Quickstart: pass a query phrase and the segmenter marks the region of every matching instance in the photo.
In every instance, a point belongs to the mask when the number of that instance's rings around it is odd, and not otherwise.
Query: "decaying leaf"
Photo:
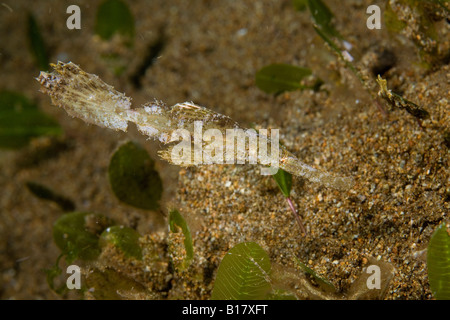
[[[395,274],[396,270],[392,264],[369,256],[367,268],[366,266],[352,285],[348,293],[347,298],[350,300],[376,300],[383,299]]]
[[[97,300],[127,300],[144,299],[145,295],[145,289],[143,285],[138,282],[111,268],[105,268],[102,270],[95,268],[87,272],[85,281],[88,288],[88,294]]]
[[[136,143],[130,141],[121,145],[115,152],[111,158],[108,170],[109,179],[112,190],[118,199],[122,202],[135,207],[147,210],[158,210],[159,204],[163,191],[162,181],[157,170],[154,167],[154,162],[145,149]]]

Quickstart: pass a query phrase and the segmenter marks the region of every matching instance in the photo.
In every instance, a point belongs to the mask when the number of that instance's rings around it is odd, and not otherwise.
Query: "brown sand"
[[[441,64],[431,71],[421,67],[416,48],[407,37],[388,33],[386,29],[369,31],[365,25],[365,8],[374,1],[327,1],[336,15],[337,28],[356,46],[354,54],[367,71],[380,49],[390,49],[398,60],[387,75],[390,83],[407,98],[425,107],[432,116],[421,125],[403,110],[382,113],[358,82],[325,47],[314,32],[307,12],[295,12],[289,0],[207,1],[157,0],[153,1],[134,1],[131,8],[136,20],[136,42],[127,71],[120,77],[115,77],[100,58],[98,41],[92,36],[97,1],[82,1],[82,30],[67,30],[65,23],[67,2],[5,1],[12,10],[0,5],[0,64],[2,72],[0,88],[20,91],[39,102],[42,109],[56,118],[64,129],[63,147],[54,147],[50,155],[39,161],[34,158],[56,142],[45,138],[34,141],[29,147],[17,152],[1,151],[0,238],[0,298],[5,299],[40,299],[59,298],[48,287],[43,269],[49,268],[60,254],[51,237],[52,224],[62,212],[55,205],[35,198],[23,185],[28,181],[39,182],[74,200],[78,210],[102,213],[125,225],[136,227],[143,236],[143,245],[151,252],[155,246],[162,260],[157,263],[146,257],[142,264],[133,265],[111,252],[105,252],[99,263],[119,269],[141,282],[150,290],[146,294],[125,296],[131,298],[208,298],[218,264],[227,250],[242,241],[256,241],[268,252],[273,264],[289,270],[295,268],[294,255],[332,283],[344,295],[371,259],[387,262],[396,269],[385,299],[431,299],[423,253],[433,231],[448,216],[450,208],[449,148],[443,144],[443,133],[449,130],[449,65]],[[169,104],[191,101],[228,115],[242,124],[280,129],[283,143],[306,163],[337,174],[354,177],[357,185],[347,192],[338,192],[295,178],[292,198],[307,227],[308,236],[302,237],[283,197],[272,178],[259,175],[259,168],[248,166],[209,166],[180,170],[163,162],[156,163],[165,187],[164,204],[171,203],[180,209],[190,226],[195,246],[195,259],[190,270],[176,274],[168,267],[166,223],[161,214],[143,211],[119,203],[108,185],[107,172],[110,155],[121,141],[132,139],[141,142],[155,159],[159,144],[147,141],[135,131],[125,134],[87,125],[50,105],[50,99],[38,92],[39,84],[33,79],[39,73],[28,50],[25,32],[27,9],[35,14],[50,49],[52,63],[61,58],[72,61],[133,98],[135,105],[157,98]],[[254,74],[261,67],[276,62],[306,66],[325,81],[324,90],[293,92],[273,97],[263,93],[254,85]],[[139,90],[128,79],[161,33],[166,42],[156,61],[146,72]],[[437,25],[442,38],[448,40],[449,25],[442,21]]]

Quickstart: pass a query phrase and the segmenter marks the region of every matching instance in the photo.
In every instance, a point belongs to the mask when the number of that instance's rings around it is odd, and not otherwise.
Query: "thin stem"
[[[298,214],[294,206],[290,197],[288,197],[286,198],[290,208],[293,213],[294,216],[303,234],[304,233],[306,237],[307,233],[307,232],[304,226],[300,216]]]
[[[376,105],[379,110],[383,115],[383,116],[387,117],[388,114],[387,113],[378,99],[378,98],[377,96],[374,100],[374,101]]]

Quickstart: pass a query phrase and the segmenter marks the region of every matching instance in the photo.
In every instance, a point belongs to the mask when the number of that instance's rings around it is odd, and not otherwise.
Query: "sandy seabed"
[[[56,118],[66,134],[59,141],[41,137],[20,151],[0,151],[0,299],[51,299],[60,298],[49,289],[44,271],[53,265],[59,254],[51,233],[53,223],[61,214],[60,207],[32,196],[25,186],[26,181],[39,182],[72,199],[78,210],[102,213],[124,225],[136,228],[142,235],[143,247],[155,245],[163,258],[157,267],[144,256],[143,262],[131,264],[106,249],[99,262],[136,279],[148,290],[146,294],[128,294],[124,298],[177,298],[206,299],[210,295],[218,265],[227,250],[244,241],[254,241],[267,251],[274,266],[291,273],[296,269],[295,257],[336,286],[338,298],[353,297],[350,289],[368,264],[378,263],[392,275],[384,294],[376,298],[393,299],[431,299],[426,266],[426,247],[435,228],[448,218],[450,207],[449,146],[444,143],[444,134],[449,132],[449,94],[450,68],[447,60],[441,58],[432,69],[421,66],[417,47],[411,41],[415,28],[415,20],[401,34],[366,28],[366,6],[376,4],[383,8],[386,1],[327,1],[336,18],[336,27],[353,46],[352,53],[358,66],[369,74],[373,67],[384,63],[390,66],[384,75],[390,87],[426,109],[431,117],[420,122],[403,110],[380,108],[352,74],[333,55],[314,32],[308,12],[296,12],[289,1],[262,0],[214,1],[155,0],[134,2],[130,7],[136,22],[135,44],[131,52],[123,53],[129,62],[124,73],[116,77],[101,57],[103,48],[93,31],[98,1],[78,1],[82,14],[82,30],[67,30],[66,25],[68,2],[6,1],[0,8],[0,89],[19,91],[38,102],[42,110]],[[114,196],[109,185],[107,172],[110,156],[120,143],[130,139],[140,142],[156,160],[159,143],[148,141],[134,129],[127,133],[120,133],[86,124],[51,105],[49,98],[38,92],[39,84],[33,79],[40,74],[28,49],[26,34],[26,12],[32,12],[39,23],[50,53],[50,61],[72,61],[133,98],[135,107],[154,98],[170,104],[191,101],[229,116],[246,127],[280,128],[282,143],[305,163],[335,174],[354,177],[355,187],[341,193],[294,177],[292,199],[306,226],[308,235],[302,236],[282,194],[271,177],[260,175],[258,167],[238,165],[213,165],[182,169],[158,160],[157,167],[164,182],[163,212],[168,204],[178,207],[191,228],[195,255],[191,268],[182,274],[171,270],[167,250],[167,223],[163,214],[136,209],[120,203]],[[255,72],[270,63],[286,63],[310,68],[324,83],[320,91],[304,90],[273,96],[258,90],[254,81]],[[137,70],[158,41],[162,44],[158,55],[136,82]],[[449,24],[444,20],[435,23],[443,50],[449,50]],[[294,285],[299,297],[312,297]],[[73,293],[61,298],[73,298]]]

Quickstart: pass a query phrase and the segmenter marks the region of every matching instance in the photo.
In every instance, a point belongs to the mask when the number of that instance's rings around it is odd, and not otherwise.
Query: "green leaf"
[[[396,32],[397,33],[406,28],[407,24],[403,21],[402,21],[398,18],[396,13],[393,10],[391,6],[389,1],[386,1],[386,4],[384,12],[384,16],[385,24],[388,30],[392,32]]]
[[[99,244],[99,239],[98,235],[88,228],[88,219],[91,218],[102,220],[103,216],[85,212],[73,212],[61,216],[55,223],[53,229],[53,237],[56,244],[66,256],[66,260],[69,264],[76,259],[89,260],[93,260],[100,254],[101,250]]]
[[[419,30],[427,37],[432,40],[439,41],[439,36],[437,31],[435,27],[435,22],[427,4],[425,1],[415,0],[411,6],[420,13],[420,17]],[[443,4],[443,8],[447,8],[444,6]],[[441,5],[444,3],[440,3]]]
[[[20,111],[24,110],[26,111],[33,110],[37,109],[37,105],[31,101],[25,96],[19,93],[12,91],[6,90],[2,90],[4,91],[0,91],[0,110],[5,111],[11,111],[15,110]]]
[[[325,3],[320,0],[307,0],[308,6],[315,24],[325,33],[329,36],[335,37],[342,38],[341,36],[334,27],[332,23],[332,20],[334,16],[330,10]]]
[[[65,212],[69,212],[75,210],[75,206],[73,202],[69,199],[56,193],[45,186],[34,182],[27,182],[26,185],[29,191],[37,197],[42,199],[54,202]]]
[[[365,81],[354,65],[349,61],[345,58],[338,44],[336,44],[333,38],[337,38],[345,42],[342,36],[336,31],[332,25],[332,19],[333,15],[326,5],[322,1],[318,0],[308,0],[308,5],[316,25],[313,26],[317,34],[323,39],[345,64],[357,77],[363,85],[365,85]]]
[[[135,33],[134,18],[126,3],[120,0],[106,0],[98,8],[95,27],[95,33],[99,35],[104,40],[109,40],[117,33],[128,39],[131,45]]]
[[[147,151],[134,142],[127,142],[118,148],[111,159],[109,167],[109,178],[112,189],[117,198],[121,201],[127,204],[138,208],[150,210],[155,210],[159,208],[159,201],[162,195],[162,182],[158,173],[154,168],[154,162],[147,153]]]
[[[329,36],[325,33],[319,28],[315,26],[314,27],[314,28],[316,32],[331,48],[332,49],[339,55],[339,57],[345,60],[343,56],[341,51],[336,43],[328,37]]]
[[[193,244],[191,235],[190,230],[185,220],[178,210],[172,209],[169,214],[169,228],[170,232],[177,233],[180,228],[184,236],[184,245],[186,252],[186,256],[183,263],[180,267],[183,269],[187,268],[191,262],[193,258]]]
[[[301,84],[302,79],[312,74],[311,69],[284,64],[272,64],[262,68],[256,73],[255,80],[257,87],[267,93],[271,93],[278,94],[287,91],[309,88],[309,87]]]
[[[307,7],[307,0],[292,0],[292,4],[297,11],[304,11]]]
[[[325,291],[328,292],[336,292],[336,289],[332,283],[321,277],[317,275],[315,271],[308,267],[303,263],[296,257],[294,257],[296,262],[305,274],[306,274],[313,278],[316,283]]]
[[[266,298],[268,300],[298,300],[296,296],[291,292],[285,290],[279,289],[275,290],[274,290],[267,295]]]
[[[290,195],[291,190],[292,186],[292,175],[289,173],[280,168],[279,168],[276,174],[273,175],[274,178],[285,197],[288,198]]]
[[[102,40],[107,41],[115,39],[108,44],[111,48],[110,50],[106,49],[102,49],[100,55],[110,71],[114,73],[114,75],[119,76],[123,74],[129,65],[129,57],[131,53],[129,50],[133,47],[133,43],[135,34],[135,26],[133,16],[126,2],[119,0],[106,0],[98,7],[95,26],[95,32]]]
[[[27,23],[27,33],[31,52],[40,70],[47,71],[49,66],[49,61],[47,53],[47,49],[40,31],[40,29],[34,16],[29,12]]]
[[[62,270],[59,266],[59,262],[60,260],[64,255],[65,254],[60,254],[57,259],[54,265],[49,269],[45,269],[47,283],[51,290],[55,292],[60,295],[64,293],[68,290],[66,283],[64,283],[57,287],[54,280],[62,274]]]
[[[331,48],[345,64],[347,68],[348,68],[357,76],[360,81],[360,82],[364,84],[364,80],[357,70],[354,65],[345,58],[342,53],[338,46],[334,41],[329,38],[327,34],[326,34],[320,29],[315,26],[314,27],[314,28],[316,32]]]
[[[101,235],[100,240],[100,244],[103,245],[107,243],[111,243],[118,248],[128,257],[133,257],[139,260],[142,260],[142,250],[139,244],[140,233],[131,228],[123,226],[111,226],[106,229]]]
[[[89,289],[95,299],[100,300],[116,300],[129,299],[138,296],[143,296],[146,292],[145,287],[138,282],[113,269],[107,268],[103,270],[94,269],[86,274],[86,285]]]
[[[271,271],[271,265],[269,257],[265,251],[256,243],[252,242],[245,242],[236,245],[225,255],[219,267],[216,278],[211,298],[215,300],[249,300],[264,299],[271,289],[271,285],[269,276]]]
[[[450,300],[450,223],[442,223],[435,231],[432,236],[428,246],[427,259],[428,276],[431,289],[434,297],[439,300]]]
[[[0,148],[15,149],[26,146],[32,138],[44,135],[52,135],[57,136],[62,134],[62,130],[56,121],[47,115],[41,112],[36,105],[20,93],[5,90],[0,92]]]

